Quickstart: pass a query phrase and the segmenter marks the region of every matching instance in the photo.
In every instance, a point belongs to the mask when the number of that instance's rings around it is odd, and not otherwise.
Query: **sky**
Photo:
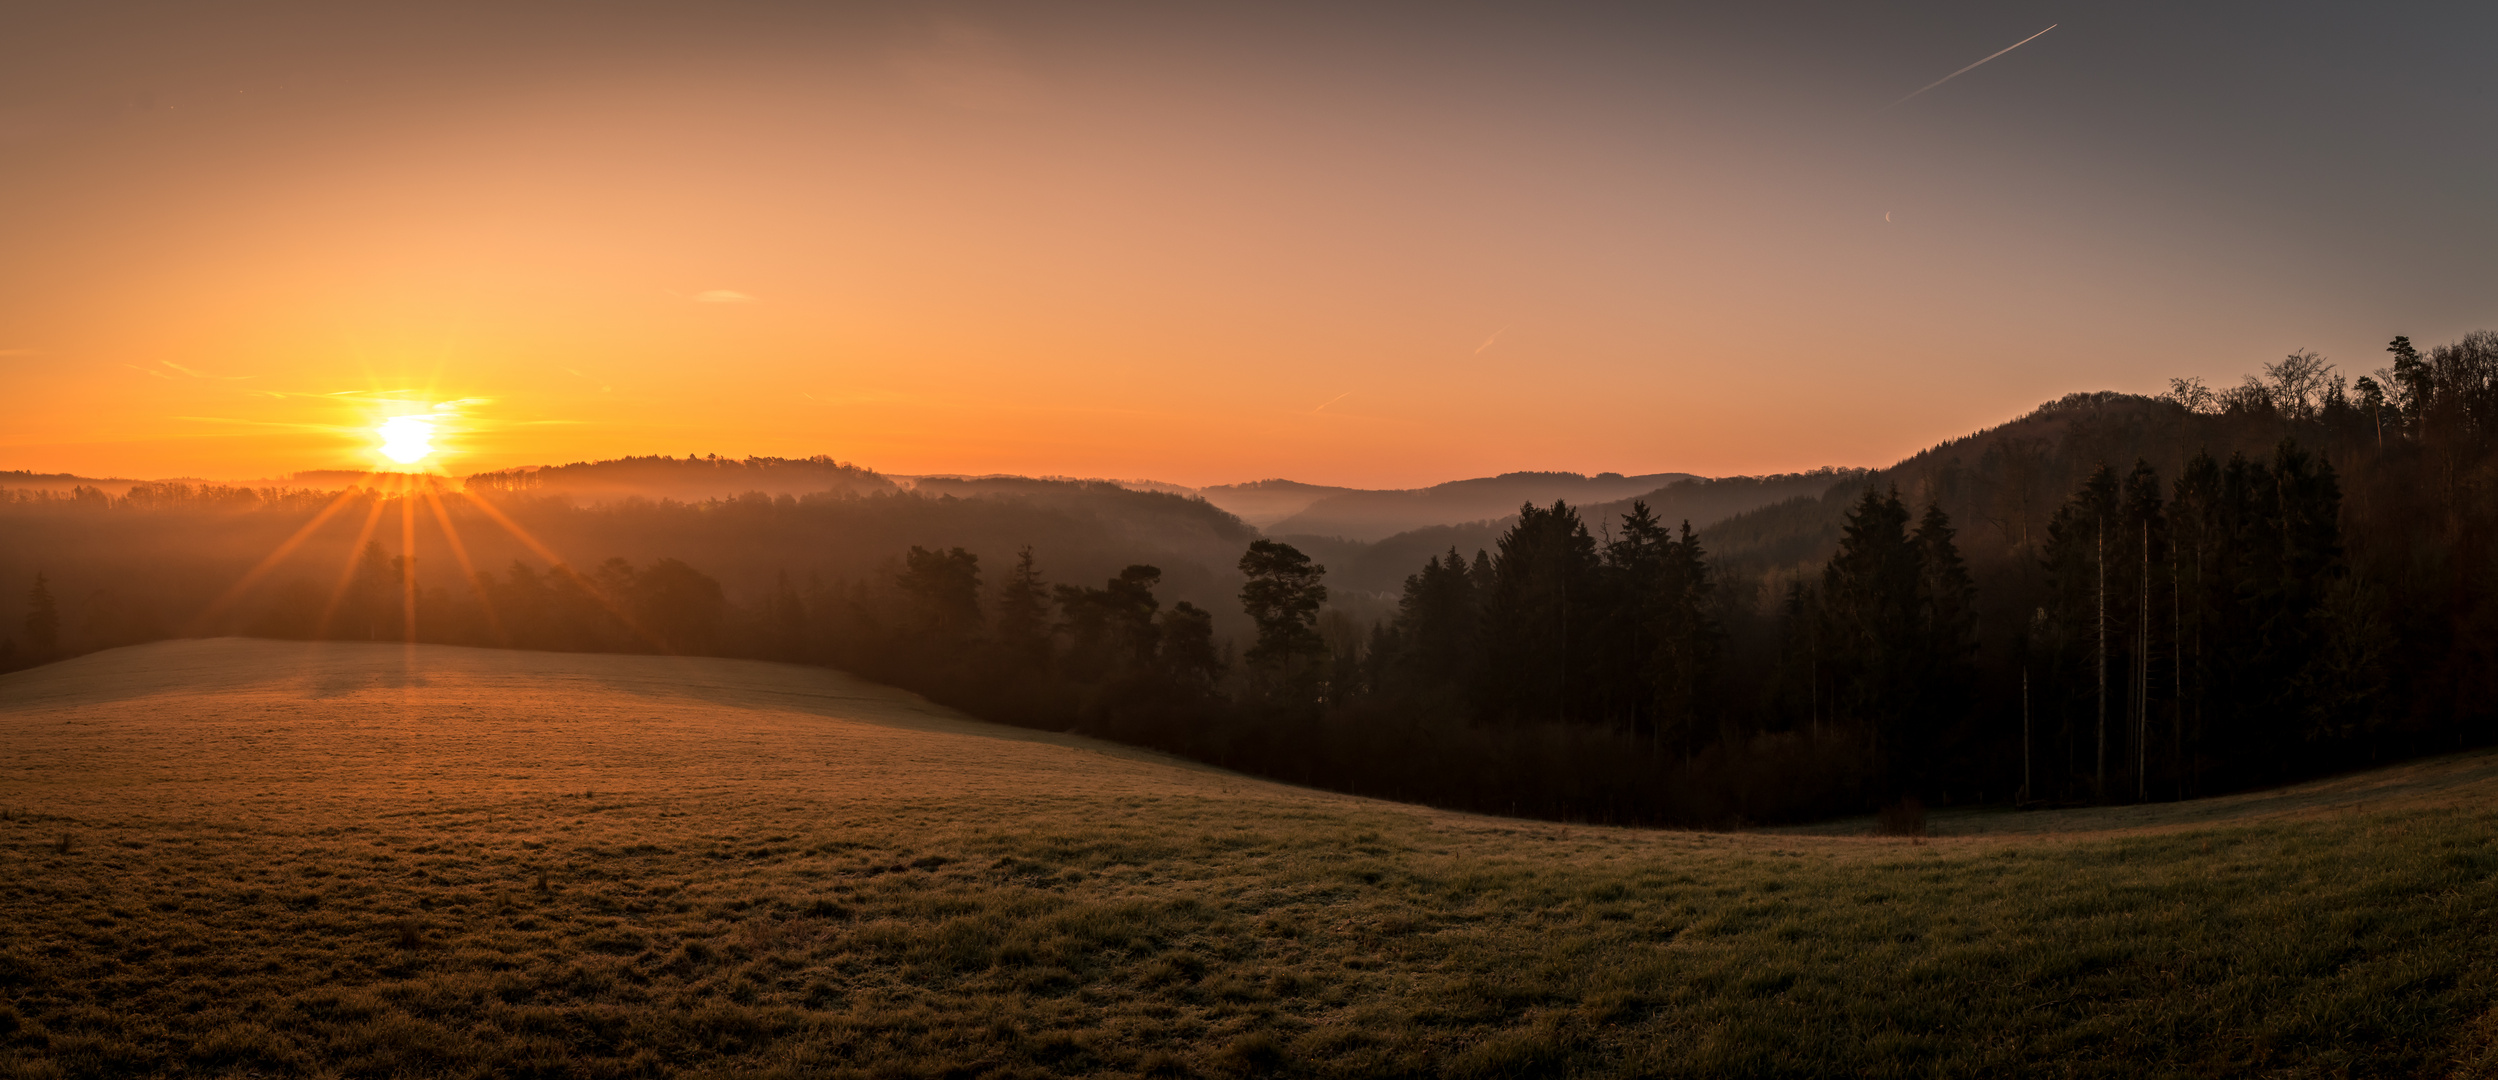
[[[437,429],[423,466],[455,474],[637,454],[828,455],[892,473],[1026,473],[1224,483],[1272,477],[1386,488],[1527,469],[1742,474],[1888,462],[2079,390],[2161,391],[2178,374],[2224,383],[2301,348],[2363,374],[2395,333],[2432,343],[2498,324],[2498,84],[2484,76],[2498,6],[2126,3],[1472,5],[1453,4],[149,3],[21,1],[0,7],[0,470],[239,479],[378,464],[382,422],[414,414]],[[1911,92],[2051,25],[2056,29],[1920,95]]]

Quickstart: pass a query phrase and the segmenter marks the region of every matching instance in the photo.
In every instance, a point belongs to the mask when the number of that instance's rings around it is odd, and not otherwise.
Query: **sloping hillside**
[[[1802,497],[1819,497],[1835,486],[1862,477],[1863,470],[1824,469],[1806,473],[1743,477],[1681,479],[1639,495],[1577,506],[1583,521],[1595,532],[1611,528],[1639,502],[1644,502],[1658,519],[1674,526],[1686,522],[1703,529],[1731,516]],[[1336,588],[1392,594],[1425,562],[1454,548],[1462,557],[1495,549],[1500,537],[1517,521],[1516,505],[1493,520],[1415,528],[1368,544],[1343,542],[1324,537],[1290,537],[1327,563]]]
[[[2047,521],[2092,470],[2104,463],[2123,471],[2140,459],[2172,479],[2186,459],[2205,449],[2221,459],[2240,451],[2260,458],[2270,453],[2274,442],[2299,426],[2279,421],[2193,413],[2168,400],[2104,392],[2069,395],[2005,424],[1940,443],[1888,467],[1837,479],[1815,498],[1797,498],[1730,517],[1704,531],[1710,551],[1731,566],[1750,570],[1824,561],[1836,547],[1845,511],[1868,486],[1896,487],[1911,505],[1939,504],[1958,523],[1960,548],[1980,573],[2023,559],[2044,537]],[[2322,444],[2322,432],[2307,432],[2311,444]]]
[[[2485,754],[2315,787],[2279,804],[1953,818],[1937,838],[1643,832],[1484,818],[1293,789],[1083,739],[993,727],[830,671],[732,661],[209,639],[116,650],[0,679],[0,1072],[20,1076],[256,1073],[262,1075],[1831,1075],[2428,1075],[2484,1049],[2498,936],[2498,792]]]
[[[1693,476],[1675,473],[1626,476],[1609,472],[1592,476],[1559,472],[1518,472],[1494,477],[1455,481],[1415,490],[1345,492],[1318,499],[1306,508],[1265,528],[1278,536],[1305,535],[1371,542],[1414,529],[1500,518],[1514,513],[1522,502],[1548,503],[1559,498],[1575,504],[1629,498]]]
[[[1303,483],[1284,479],[1269,479],[1251,482],[1198,488],[1196,494],[1261,529],[1299,513],[1321,499],[1352,492],[1356,489]]]

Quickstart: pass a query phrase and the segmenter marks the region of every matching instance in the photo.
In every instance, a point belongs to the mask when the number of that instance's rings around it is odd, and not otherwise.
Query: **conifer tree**
[[[1261,539],[1251,543],[1237,565],[1247,580],[1239,597],[1257,629],[1257,641],[1247,654],[1250,665],[1264,675],[1268,689],[1285,692],[1297,702],[1319,674],[1316,666],[1327,654],[1326,644],[1316,630],[1317,616],[1329,593],[1322,581],[1326,570],[1290,544]]]
[[[1687,520],[1681,524],[1679,537],[1658,545],[1658,570],[1653,584],[1648,585],[1648,637],[1655,643],[1648,657],[1648,680],[1656,699],[1657,727],[1680,738],[1686,759],[1697,752],[1702,718],[1708,706],[1722,643],[1722,632],[1711,608],[1715,586],[1699,540]]]
[[[1574,668],[1585,666],[1592,653],[1588,630],[1602,618],[1596,544],[1573,507],[1557,499],[1551,508],[1522,505],[1519,520],[1500,540],[1493,564],[1493,588],[1485,619],[1490,706],[1505,718],[1522,721],[1567,719],[1574,714],[1575,697],[1588,689],[1583,679],[1574,684]]]
[[[2048,574],[2053,637],[2066,644],[2058,665],[2076,673],[2060,681],[2090,702],[2095,716],[2094,739],[2096,750],[2090,778],[2094,796],[2104,791],[2108,742],[2107,719],[2107,546],[2120,500],[2120,484],[2112,468],[2099,465],[2050,520],[2043,564]]]
[[[906,569],[897,582],[916,601],[922,629],[938,638],[959,641],[975,633],[982,621],[978,557],[960,547],[944,550],[928,550],[913,544],[905,558]]]
[[[1479,597],[1466,562],[1452,547],[1445,555],[1428,561],[1422,570],[1406,579],[1392,639],[1406,673],[1396,678],[1418,689],[1435,687],[1453,689],[1470,687],[1477,681],[1481,649]]]
[[[1024,544],[1019,550],[1017,560],[998,589],[996,629],[999,643],[1008,655],[1030,665],[1045,664],[1049,657],[1050,593],[1039,572],[1032,547]]]
[[[1160,669],[1182,685],[1202,690],[1210,687],[1222,675],[1224,664],[1214,645],[1212,614],[1186,601],[1180,601],[1159,617],[1159,647],[1155,658]]]
[[[1881,732],[1893,727],[1898,716],[1911,705],[1913,659],[1910,647],[1916,626],[1920,567],[1905,527],[1909,515],[1895,492],[1868,489],[1847,516],[1839,549],[1823,572],[1822,599],[1828,622],[1834,717]]]
[[[51,659],[59,649],[59,615],[56,601],[48,586],[47,576],[39,571],[27,595],[27,609],[22,622],[27,652],[38,662]]]

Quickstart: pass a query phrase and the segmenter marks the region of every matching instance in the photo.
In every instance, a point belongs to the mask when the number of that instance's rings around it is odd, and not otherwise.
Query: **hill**
[[[1937,838],[1654,832],[1491,819],[1296,789],[1078,738],[996,727],[830,671],[737,661],[210,639],[114,650],[0,679],[0,1069],[11,1075],[1234,1075],[2422,1075],[2491,1065],[2498,758],[2466,755],[2259,797],[2111,811],[1961,814]]]
[[[1213,486],[1197,489],[1196,494],[1261,529],[1299,513],[1323,498],[1353,492],[1357,489],[1308,484],[1284,479],[1268,479],[1245,483]]]
[[[1861,479],[1864,470],[1821,469],[1812,472],[1751,477],[1683,478],[1637,495],[1579,506],[1582,518],[1600,531],[1613,525],[1638,502],[1644,502],[1661,521],[1704,528],[1735,515],[1799,498],[1818,498],[1840,484]],[[1516,505],[1492,520],[1420,527],[1367,543],[1323,536],[1286,536],[1328,566],[1334,587],[1350,591],[1392,594],[1425,562],[1452,549],[1469,558],[1476,552],[1496,550],[1500,537],[1517,523]]]
[[[552,495],[587,503],[635,498],[689,502],[734,498],[752,491],[767,495],[866,494],[899,491],[898,484],[874,471],[820,456],[801,459],[750,457],[742,460],[713,457],[676,459],[661,455],[496,471],[467,476],[465,487],[485,493]]]
[[[91,488],[117,497],[126,493],[129,487],[142,481],[119,478],[94,478],[65,473],[37,473],[25,470],[0,470],[0,491],[13,490],[67,495],[81,488]]]
[[[1493,477],[1454,481],[1414,490],[1346,491],[1320,497],[1301,510],[1264,528],[1278,536],[1303,535],[1372,542],[1414,529],[1496,519],[1514,514],[1522,502],[1548,503],[1561,498],[1575,504],[1625,499],[1694,477],[1678,473],[1627,476],[1608,472],[1593,476],[1562,472],[1516,472]]]

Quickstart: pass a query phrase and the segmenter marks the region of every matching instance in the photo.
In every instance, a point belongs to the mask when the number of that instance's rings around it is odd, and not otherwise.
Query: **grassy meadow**
[[[1500,820],[1295,789],[1080,738],[996,727],[830,671],[732,661],[217,639],[126,648],[0,678],[0,1077],[111,1076],[1619,1076],[2498,1076],[2498,755],[2464,755],[2249,797],[2130,809],[1937,814],[1925,839],[1866,836],[1868,823],[1738,834],[1634,831]]]

